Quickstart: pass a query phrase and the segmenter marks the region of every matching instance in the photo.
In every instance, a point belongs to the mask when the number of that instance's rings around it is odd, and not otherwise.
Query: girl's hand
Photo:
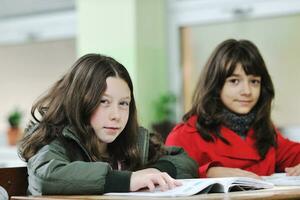
[[[130,183],[130,191],[135,191],[139,190],[143,188],[147,188],[151,191],[154,191],[156,185],[160,186],[161,191],[165,191],[176,187],[181,185],[181,182],[172,178],[165,172],[161,172],[157,169],[153,168],[148,168],[142,170],[136,171],[132,173]]]
[[[286,175],[289,176],[299,176],[300,174],[300,164],[297,165],[293,167],[289,167],[285,168]]]
[[[261,179],[261,177],[252,172],[251,172],[237,168],[219,167],[210,167],[207,171],[207,177],[211,178],[222,177],[248,177],[257,179]]]

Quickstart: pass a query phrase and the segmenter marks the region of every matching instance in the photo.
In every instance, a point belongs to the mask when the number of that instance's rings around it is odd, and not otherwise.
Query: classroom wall
[[[6,130],[8,126],[7,118],[8,114],[16,108],[18,108],[23,112],[24,116],[22,123],[22,127],[24,127],[30,116],[30,109],[34,100],[62,75],[73,63],[76,58],[75,39],[69,39],[65,40],[53,41],[46,42],[24,43],[25,44],[0,46],[0,58],[1,62],[0,69],[0,144],[5,144],[6,136]]]
[[[165,18],[166,10],[164,0],[136,0],[137,10],[136,8],[137,16],[136,20],[137,28],[137,84],[134,86],[138,93],[137,105],[138,103],[139,114],[142,124],[150,128],[152,123],[157,121],[154,114],[154,101],[155,101],[168,91],[168,87],[169,79],[173,79],[168,74],[166,51],[167,23]]]

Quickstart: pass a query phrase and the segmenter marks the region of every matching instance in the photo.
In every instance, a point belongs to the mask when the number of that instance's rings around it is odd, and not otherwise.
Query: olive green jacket
[[[29,159],[27,164],[28,170],[28,181],[29,185],[28,189],[28,193],[32,195],[51,194],[101,194],[107,192],[129,192],[131,171],[123,171],[113,170],[109,163],[105,162],[93,162],[88,152],[70,128],[65,127],[62,133],[64,137],[74,143],[71,153],[60,140],[56,139],[49,144],[41,148],[34,156]],[[197,177],[197,165],[181,148],[173,147],[167,147],[167,155],[162,156],[153,167],[168,173],[175,178],[193,178]],[[143,163],[147,165],[149,146],[149,132],[145,129],[140,129],[138,144],[142,154]],[[71,159],[68,155],[72,155]]]

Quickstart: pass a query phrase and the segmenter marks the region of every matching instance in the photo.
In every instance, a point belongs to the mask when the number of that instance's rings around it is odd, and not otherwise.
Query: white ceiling
[[[74,10],[75,8],[75,0],[0,0],[0,20],[3,20],[8,18],[21,17],[29,15],[41,14],[45,13],[54,12],[59,12],[67,10]]]

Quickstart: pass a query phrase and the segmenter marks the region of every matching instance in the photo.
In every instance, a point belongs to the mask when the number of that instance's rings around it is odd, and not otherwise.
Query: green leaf
[[[174,106],[176,101],[176,97],[173,93],[169,92],[168,92],[164,94],[163,94],[157,99],[154,102],[154,106],[155,122],[170,121],[172,121],[172,119],[174,115]]]
[[[19,127],[21,121],[22,115],[21,111],[20,111],[17,109],[15,110],[9,114],[8,119],[8,121],[11,127]]]

